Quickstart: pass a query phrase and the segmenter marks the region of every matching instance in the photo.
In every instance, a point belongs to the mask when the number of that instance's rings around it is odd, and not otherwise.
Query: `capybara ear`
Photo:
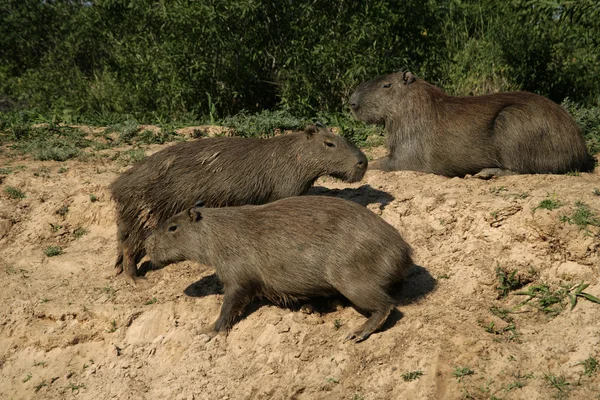
[[[310,137],[315,133],[316,133],[318,129],[315,125],[311,124],[306,127],[305,132],[308,137]]]
[[[199,208],[205,207],[204,206],[204,202],[202,200],[198,200],[195,204],[194,207]]]
[[[417,78],[413,73],[409,71],[405,71],[404,73],[403,71],[403,80],[405,85],[411,84],[411,83],[415,82]]]
[[[195,207],[190,209],[189,208],[188,214],[191,222],[197,222],[201,220],[202,218],[200,211],[198,211]]]

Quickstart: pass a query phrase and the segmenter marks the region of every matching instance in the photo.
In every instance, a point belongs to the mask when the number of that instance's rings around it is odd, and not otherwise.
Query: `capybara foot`
[[[361,332],[361,329],[356,329],[358,330],[353,331],[346,336],[344,340],[344,342],[351,340],[354,340],[355,344],[363,341],[367,339],[370,335],[370,333]]]
[[[219,331],[215,330],[215,325],[214,323],[205,327],[200,330],[200,335],[204,335],[208,336],[208,341],[209,341],[219,334]]]
[[[380,329],[387,319],[391,310],[391,306],[390,308],[374,311],[369,318],[363,325],[349,333],[343,341],[353,340],[357,343],[362,341],[368,338],[371,334]]]
[[[481,179],[486,180],[490,179],[494,177],[506,176],[511,175],[515,175],[516,173],[512,171],[506,169],[496,168],[485,168],[478,173],[473,176],[473,177]]]
[[[313,305],[309,303],[305,303],[307,304],[303,304],[300,308],[300,311],[305,314],[310,314],[314,313],[315,310]]]

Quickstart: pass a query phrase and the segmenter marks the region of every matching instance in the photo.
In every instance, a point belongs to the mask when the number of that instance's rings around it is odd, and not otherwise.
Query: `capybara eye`
[[[171,225],[168,227],[168,231],[173,232],[175,232],[177,230],[178,226],[176,225]]]
[[[390,88],[392,85],[392,83],[388,83],[386,84],[385,84],[381,87],[384,88]]]
[[[324,142],[327,147],[331,147],[331,148],[335,147],[335,144],[331,142],[327,141],[324,141]]]

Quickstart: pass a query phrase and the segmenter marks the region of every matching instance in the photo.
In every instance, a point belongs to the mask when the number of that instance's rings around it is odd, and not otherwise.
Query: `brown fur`
[[[467,174],[476,174],[483,170],[482,175],[504,173],[565,173],[571,171],[591,171],[594,167],[594,159],[588,154],[584,140],[575,122],[562,107],[544,97],[528,92],[499,93],[472,97],[453,97],[409,72],[401,72],[382,76],[361,84],[350,98],[351,109],[357,119],[367,123],[384,123],[387,134],[388,156],[371,164],[371,168],[390,170],[411,170],[428,172],[448,176],[463,176]]]
[[[118,274],[124,270],[131,279],[137,274],[137,264],[145,254],[143,243],[152,230],[173,215],[193,205],[198,198],[202,198],[207,207],[234,206],[248,204],[261,204],[287,197],[305,194],[317,178],[323,175],[331,175],[352,182],[362,179],[368,164],[366,156],[352,144],[323,127],[309,126],[305,132],[284,135],[268,139],[221,138],[200,139],[171,146],[138,163],[115,180],[110,187],[113,199],[117,202],[118,256],[115,265]]]
[[[359,309],[372,315],[365,324],[348,335],[347,339],[364,340],[384,323],[393,305],[391,287],[401,281],[412,264],[410,247],[393,227],[364,207],[346,200],[323,196],[302,196],[288,198],[264,205],[206,209],[194,207],[172,217],[152,234],[146,242],[146,248],[153,264],[159,267],[183,260],[191,260],[214,267],[224,287],[224,301],[219,318],[207,333],[212,334],[229,329],[253,296],[261,296],[281,303],[295,300],[340,293],[346,297]]]

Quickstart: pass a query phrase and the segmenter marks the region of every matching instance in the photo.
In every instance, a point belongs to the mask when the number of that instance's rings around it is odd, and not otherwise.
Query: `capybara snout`
[[[342,294],[358,309],[371,315],[365,323],[348,334],[347,339],[364,340],[384,324],[394,304],[391,289],[404,278],[407,270],[412,264],[410,247],[392,226],[364,207],[343,199],[325,196],[300,196],[287,198],[263,205],[219,208],[203,208],[193,207],[172,217],[152,233],[146,242],[146,250],[153,264],[163,266],[176,261],[191,260],[213,267],[224,286],[224,299],[219,318],[206,332],[210,336],[230,329],[251,299],[256,296],[267,298],[277,303],[287,303],[291,301],[335,294]]]

